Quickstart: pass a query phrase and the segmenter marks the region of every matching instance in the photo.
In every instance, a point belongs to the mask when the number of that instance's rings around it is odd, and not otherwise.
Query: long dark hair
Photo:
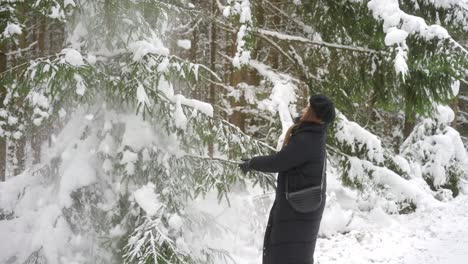
[[[302,123],[307,122],[314,122],[323,124],[323,122],[318,118],[314,112],[312,107],[309,104],[309,106],[305,112],[301,115],[298,121],[290,127],[287,131],[283,142],[283,146],[287,145],[296,128]]]

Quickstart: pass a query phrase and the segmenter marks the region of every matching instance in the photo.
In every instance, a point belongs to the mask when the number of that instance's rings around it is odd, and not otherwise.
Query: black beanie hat
[[[335,116],[335,109],[333,103],[327,96],[318,94],[320,95],[314,95],[309,98],[309,102],[317,117],[318,117],[324,122],[327,124],[331,123],[334,120]]]

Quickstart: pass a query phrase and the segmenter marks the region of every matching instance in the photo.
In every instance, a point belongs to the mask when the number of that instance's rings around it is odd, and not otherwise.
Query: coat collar
[[[303,132],[309,132],[320,133],[324,133],[326,129],[327,125],[325,124],[321,124],[313,122],[301,122],[295,128],[293,133],[295,134]]]

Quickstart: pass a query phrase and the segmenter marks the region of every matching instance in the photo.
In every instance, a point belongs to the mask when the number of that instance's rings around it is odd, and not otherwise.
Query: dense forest
[[[468,2],[463,0],[126,0],[6,0],[0,2],[0,205],[0,234],[4,237],[15,236],[12,242],[0,246],[0,263],[256,263],[241,260],[245,251],[232,249],[232,240],[260,250],[262,231],[274,184],[274,175],[254,172],[243,175],[237,166],[241,158],[271,153],[280,147],[285,133],[307,101],[308,95],[325,94],[333,100],[338,115],[328,131],[329,189],[329,224],[322,228],[321,237],[349,233],[356,227],[355,222],[378,210],[385,215],[411,214],[438,202],[449,202],[459,195],[468,194],[468,58]],[[244,224],[242,236],[222,225],[222,221]],[[228,209],[230,216],[219,220],[216,214]]]

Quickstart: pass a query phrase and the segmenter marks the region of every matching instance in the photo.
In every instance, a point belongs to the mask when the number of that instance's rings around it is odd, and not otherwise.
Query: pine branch
[[[264,34],[258,34],[257,36],[261,37],[263,39],[269,43],[271,45],[286,58],[305,76],[310,76],[316,80],[320,80],[320,78],[311,74],[310,72],[306,72],[304,68],[299,64],[297,62],[297,60],[296,60],[288,54],[274,41],[269,38]]]
[[[172,3],[176,1],[170,1],[171,3],[159,0],[147,0],[145,1],[156,3],[154,4],[159,4],[168,8],[174,10],[178,12],[182,11],[186,12],[190,14],[192,13],[194,14],[198,14],[201,12],[192,8],[188,8],[181,5],[181,3],[176,4]]]
[[[38,42],[36,41],[33,42],[28,45],[28,47],[22,49],[20,48],[17,49],[9,52],[4,54],[7,56],[9,56],[23,53],[23,52],[31,50],[32,48],[36,46]],[[0,75],[2,74],[1,72]]]
[[[454,48],[459,48],[463,53],[466,57],[467,60],[468,58],[468,50],[465,48],[459,43],[451,37],[450,38],[450,42],[456,47]]]
[[[266,2],[273,10],[274,8],[274,12],[276,12],[280,14],[285,18],[289,19],[290,20],[299,26],[303,28],[305,26],[304,22],[298,20],[293,18],[281,9],[276,6],[275,4],[271,3],[271,1],[267,0],[263,0],[263,2]]]
[[[160,230],[161,220],[160,218],[151,219],[150,217],[146,216],[142,224],[136,228],[128,240],[127,245],[123,248],[124,254],[123,253],[124,263],[135,263],[135,261],[140,264],[145,264],[151,262],[156,264],[160,263],[187,264],[193,264],[198,262],[185,253],[182,253],[176,246],[174,241],[165,235],[165,233]]]

